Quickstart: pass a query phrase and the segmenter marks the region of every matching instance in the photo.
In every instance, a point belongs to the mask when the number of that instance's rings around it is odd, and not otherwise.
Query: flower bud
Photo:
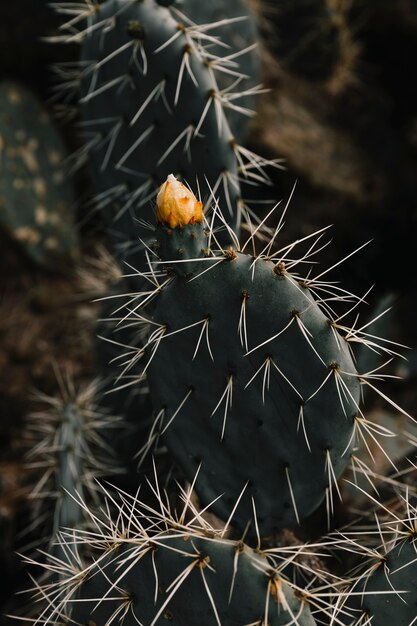
[[[202,202],[198,201],[194,195],[185,185],[180,182],[170,173],[165,183],[160,188],[157,197],[157,204],[156,217],[158,222],[169,225],[171,229],[178,227],[182,228],[188,224],[192,224],[195,222],[202,222],[203,217],[202,212]]]

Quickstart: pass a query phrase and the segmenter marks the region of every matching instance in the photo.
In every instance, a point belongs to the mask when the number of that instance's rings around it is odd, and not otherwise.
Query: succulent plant
[[[73,208],[75,197],[71,183],[65,176],[61,165],[66,153],[63,142],[54,126],[50,116],[40,101],[28,88],[13,81],[2,81],[0,85],[0,229],[15,241],[32,261],[49,270],[55,270],[59,262],[63,266],[74,263],[78,253],[78,245]]]
[[[375,527],[354,527],[341,532],[338,537],[340,551],[348,550],[358,556],[355,568],[345,576],[349,583],[346,589],[342,591],[334,607],[332,624],[340,623],[346,626],[383,626],[389,622],[401,626],[412,626],[416,621],[417,609],[416,560],[416,529],[417,513],[415,505],[416,500],[406,492],[388,506],[374,499]],[[372,530],[375,537],[370,540]]]
[[[182,504],[178,513],[171,509],[157,484],[153,486],[155,503],[151,505],[122,493],[107,495],[107,503],[100,514],[91,514],[90,529],[60,532],[60,540],[66,548],[61,558],[38,564],[48,577],[60,574],[59,582],[51,583],[48,578],[37,589],[38,600],[44,607],[34,618],[37,624],[65,623],[70,624],[115,624],[122,620],[124,624],[162,624],[169,621],[178,626],[187,626],[198,621],[208,626],[256,625],[285,626],[317,626],[311,611],[318,606],[325,608],[325,602],[316,599],[313,592],[299,588],[282,573],[283,565],[292,561],[300,549],[262,551],[252,549],[242,541],[227,538],[227,526],[216,530],[192,504],[191,490],[181,492]],[[85,508],[85,504],[80,500],[79,505]]]
[[[189,481],[200,466],[198,494],[205,506],[214,499],[213,511],[226,520],[232,503],[242,497],[234,519],[241,529],[246,528],[255,510],[257,521],[248,533],[269,535],[286,526],[298,523],[326,499],[329,515],[333,508],[333,491],[338,492],[337,480],[350,459],[357,438],[367,426],[359,405],[361,385],[374,386],[366,373],[357,373],[351,352],[352,344],[358,342],[373,349],[377,344],[361,330],[351,329],[342,322],[347,313],[336,317],[328,300],[343,300],[348,296],[342,289],[324,281],[325,270],[315,277],[299,275],[295,272],[316,253],[319,239],[306,237],[310,247],[299,259],[295,258],[296,242],[276,251],[273,241],[281,228],[283,215],[272,238],[258,254],[248,254],[254,235],[240,248],[236,237],[230,230],[232,246],[223,248],[217,244],[213,221],[208,225],[203,222],[202,204],[188,189],[171,175],[161,188],[157,199],[155,256],[149,257],[148,271],[140,274],[139,289],[128,299],[125,320],[141,329],[148,327],[148,341],[131,352],[124,372],[132,385],[147,379],[156,416],[147,447],[161,437]],[[139,290],[142,279],[153,280],[154,290]],[[391,354],[391,347],[382,343],[380,351]],[[222,214],[216,203],[213,214]],[[151,300],[152,306],[148,315],[146,306]]]
[[[259,91],[258,83],[245,87],[246,73],[238,65],[238,60],[253,48],[252,43],[239,50],[222,43],[216,35],[216,27],[230,26],[225,33],[231,35],[238,10],[234,4],[230,19],[228,11],[219,23],[198,25],[184,17],[182,13],[152,0],[109,0],[102,4],[80,9],[77,17],[68,23],[66,41],[82,41],[81,56],[77,78],[70,81],[80,87],[79,105],[82,117],[81,124],[85,138],[77,159],[90,158],[95,185],[96,206],[104,216],[116,251],[122,256],[127,256],[135,266],[141,258],[134,254],[141,245],[139,224],[153,219],[149,207],[149,200],[155,196],[160,182],[172,171],[192,185],[199,184],[204,194],[216,193],[226,205],[229,219],[238,229],[248,207],[242,198],[241,180],[251,184],[267,180],[266,166],[275,163],[259,157],[241,145],[230,128],[230,113],[251,117],[255,113],[239,102],[241,98],[250,98]],[[233,82],[224,88],[217,80],[218,75],[232,78]],[[253,20],[243,19],[250,24],[248,38],[252,39]],[[225,51],[222,57],[217,54],[218,49]],[[232,89],[237,84],[241,87],[239,92]]]
[[[71,377],[55,370],[61,394],[55,397],[40,392],[36,393],[36,403],[42,407],[28,416],[26,427],[26,445],[28,449],[26,471],[39,474],[39,478],[32,488],[29,496],[33,504],[32,521],[27,526],[26,532],[43,528],[41,535],[49,539],[53,546],[55,539],[60,528],[79,528],[85,518],[83,511],[76,503],[75,498],[81,498],[89,505],[96,501],[97,479],[114,475],[123,470],[118,467],[109,439],[123,427],[120,418],[110,414],[100,407],[100,396],[102,392],[102,385],[96,380],[77,389]]]
[[[202,3],[192,0],[88,0],[78,3],[57,2],[54,7],[69,17],[57,39],[81,45],[81,61],[59,68],[67,103],[75,98],[83,140],[71,163],[92,166],[96,208],[102,212],[117,258],[127,260],[128,274],[106,295],[103,313],[108,351],[98,351],[102,375],[114,377],[113,363],[121,364],[108,404],[126,416],[120,438],[120,422],[101,406],[96,383],[77,393],[72,383],[59,378],[61,397],[39,396],[48,408],[31,416],[32,440],[27,466],[39,472],[30,497],[37,503],[30,531],[45,522],[47,540],[39,556],[25,555],[32,581],[29,612],[22,618],[38,624],[154,626],[169,621],[176,625],[237,626],[385,626],[384,619],[402,626],[413,626],[416,620],[415,551],[415,509],[409,504],[404,470],[395,465],[402,450],[412,453],[416,438],[406,432],[407,446],[394,453],[381,441],[398,433],[363,412],[362,391],[374,391],[406,419],[410,418],[376,383],[385,378],[384,361],[398,355],[398,344],[376,337],[385,304],[366,322],[346,322],[364,300],[327,279],[327,273],[353,253],[326,270],[313,270],[326,229],[278,244],[290,198],[279,215],[276,205],[262,220],[242,197],[246,186],[269,183],[268,168],[279,163],[260,157],[240,144],[247,136],[254,96],[258,93],[259,58],[253,44],[257,34],[250,2]],[[280,58],[276,75],[308,91],[312,80],[330,85],[343,61],[354,61],[345,8],[338,1],[277,2]],[[343,511],[350,525],[320,538],[312,516],[332,528],[336,502],[346,494],[352,507]],[[113,455],[129,472],[122,486],[100,485],[96,479],[118,470],[109,462]],[[392,502],[369,512],[359,510],[365,499],[379,506],[378,489],[396,492]],[[379,475],[375,449],[393,465],[393,475]],[[306,37],[292,46],[292,24],[305,27]],[[407,501],[407,514],[396,514],[401,497]],[[36,565],[42,575],[31,577]]]

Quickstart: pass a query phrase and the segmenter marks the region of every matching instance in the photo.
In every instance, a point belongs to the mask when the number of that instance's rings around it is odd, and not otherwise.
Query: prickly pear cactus
[[[220,198],[235,229],[239,227],[245,207],[241,194],[240,179],[256,182],[267,179],[263,167],[267,163],[239,145],[230,129],[227,110],[251,116],[252,112],[239,104],[240,95],[246,97],[258,91],[257,87],[242,88],[240,93],[218,87],[217,74],[225,73],[243,85],[245,76],[238,67],[239,55],[235,52],[222,58],[213,53],[213,45],[219,46],[214,25],[198,26],[186,23],[176,13],[155,1],[109,0],[86,11],[87,17],[86,27],[76,36],[83,41],[80,68],[82,128],[86,139],[81,154],[90,153],[97,192],[97,206],[103,212],[116,248],[123,254],[134,253],[138,247],[138,221],[154,219],[147,206],[150,198],[156,195],[158,184],[172,171],[192,185],[199,184],[204,196],[211,190]]]
[[[367,620],[374,626],[383,626],[388,623],[394,623],[398,626],[410,626],[416,618],[417,612],[417,578],[415,537],[410,536],[409,539],[401,541],[381,559],[380,563],[375,565],[375,569],[362,585],[355,587],[356,594],[362,589],[363,595],[356,596],[352,601],[351,612],[354,617],[348,624],[358,626]]]
[[[64,146],[54,127],[48,114],[36,97],[26,87],[7,81],[0,84],[0,227],[20,244],[32,260],[43,266],[54,269],[58,260],[69,262],[77,257],[77,237],[74,221],[73,211],[74,197],[72,188],[62,169],[62,161],[65,156]]]
[[[77,389],[69,376],[65,376],[56,371],[62,395],[54,397],[41,393],[37,393],[37,401],[44,407],[28,416],[26,428],[26,444],[28,448],[26,471],[30,473],[39,472],[38,480],[31,490],[30,497],[33,504],[32,527],[41,527],[53,520],[53,527],[43,532],[53,542],[56,538],[58,530],[62,528],[79,528],[85,519],[84,511],[75,501],[75,497],[80,497],[89,504],[96,499],[97,482],[98,477],[108,477],[119,472],[112,449],[107,440],[121,429],[121,421],[119,417],[109,414],[99,406],[100,386],[98,380]],[[62,553],[59,545],[54,551],[55,555]]]
[[[139,377],[147,374],[156,417],[152,437],[161,436],[189,480],[200,466],[198,493],[204,505],[222,496],[213,506],[214,512],[226,520],[234,503],[242,495],[234,520],[242,530],[256,516],[250,532],[266,535],[304,518],[326,498],[330,510],[333,503],[332,489],[348,461],[358,412],[360,382],[350,352],[348,340],[339,333],[329,311],[315,296],[316,289],[331,289],[318,278],[302,278],[295,273],[292,246],[280,253],[272,253],[272,242],[257,257],[232,248],[215,250],[213,229],[204,232],[200,204],[190,191],[170,176],[159,192],[157,210],[160,264],[153,258],[149,270],[158,271],[158,282],[154,292],[154,313],[150,319],[140,313],[140,303],[128,319],[150,329],[146,348],[139,347],[131,365],[143,365]],[[140,294],[135,294],[137,304],[142,300]]]
[[[198,623],[207,626],[236,626],[268,624],[272,626],[316,626],[310,607],[310,593],[301,591],[283,575],[268,552],[256,551],[241,542],[225,538],[225,530],[214,530],[190,504],[190,494],[183,493],[184,501],[181,514],[177,517],[171,514],[168,506],[157,501],[156,509],[120,493],[108,499],[108,512],[116,505],[115,517],[91,514],[94,531],[61,532],[61,540],[70,552],[82,553],[88,542],[91,554],[74,565],[67,554],[59,563],[50,563],[49,568],[58,567],[65,575],[57,586],[47,584],[40,588],[39,598],[48,601],[48,606],[37,620],[38,625],[62,620],[69,624],[111,624],[121,617],[126,626],[141,624],[148,626],[161,625],[168,621],[176,626],[187,626]]]
[[[101,561],[98,567],[90,570],[91,577],[80,587],[80,593],[72,614],[74,623],[105,623],[115,611],[126,612],[124,623],[128,626],[137,624],[137,620],[145,624],[163,624],[168,620],[176,626],[187,626],[193,623],[203,623],[207,626],[267,623],[271,626],[284,626],[297,616],[296,625],[301,626],[314,626],[315,622],[307,605],[297,597],[290,585],[275,572],[266,559],[241,543],[196,536],[180,536],[174,531],[159,534],[155,540],[151,538],[137,549],[137,541],[127,542],[111,553],[107,559]],[[116,581],[121,595],[115,600],[109,589]],[[97,607],[95,598],[105,598]],[[156,585],[160,591],[153,600]],[[112,596],[112,601],[106,602],[106,596]],[[126,568],[126,560],[133,564]],[[196,602],[190,602],[190,598],[198,598]],[[124,597],[130,599],[129,605]]]

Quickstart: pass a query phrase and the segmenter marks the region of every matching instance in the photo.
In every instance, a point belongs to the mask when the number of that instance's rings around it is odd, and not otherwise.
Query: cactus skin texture
[[[204,3],[199,0],[177,0],[171,3],[174,15],[177,9],[196,24],[206,24],[223,21],[215,31],[223,44],[211,47],[211,52],[221,56],[239,53],[236,59],[239,65],[239,70],[247,77],[244,81],[244,89],[254,86],[261,81],[261,64],[259,51],[257,45],[259,38],[256,16],[250,7],[248,2],[244,0],[230,0],[226,3],[220,0],[208,3]],[[227,113],[233,134],[241,144],[247,139],[249,118],[229,109]],[[219,71],[217,78],[219,90],[227,89],[235,81],[234,77]],[[239,104],[250,109],[256,109],[256,98],[252,93],[239,99]],[[245,49],[249,50],[244,54],[240,54]],[[224,44],[230,47],[224,49]]]
[[[337,332],[312,295],[313,281],[299,279],[287,269],[283,260],[265,255],[258,258],[230,249],[213,252],[208,250],[210,236],[199,222],[173,229],[168,226],[171,212],[168,206],[165,220],[158,209],[158,237],[167,280],[160,278],[154,302],[150,339],[142,351],[156,417],[154,432],[160,432],[170,452],[189,480],[201,464],[197,493],[204,505],[224,494],[213,506],[213,512],[227,520],[232,503],[244,492],[233,520],[243,530],[253,516],[253,499],[259,527],[263,536],[303,519],[327,497],[348,461],[359,397],[359,382],[347,342]]]
[[[146,206],[157,190],[157,185],[172,171],[193,186],[198,178],[202,190],[208,190],[205,179],[227,208],[231,221],[237,229],[242,218],[243,204],[238,176],[252,178],[250,168],[245,169],[246,156],[242,155],[230,129],[225,112],[228,108],[239,109],[238,102],[232,94],[219,91],[216,80],[216,67],[224,67],[236,77],[241,75],[233,62],[211,58],[212,29],[185,25],[166,8],[153,1],[110,0],[96,6],[89,19],[81,54],[81,97],[80,102],[86,146],[89,146],[97,195],[97,206],[102,209],[116,248],[129,255],[129,249],[137,249],[138,227],[132,217],[152,220],[152,214]],[[202,46],[208,41],[208,53]],[[255,175],[259,180],[259,168]]]

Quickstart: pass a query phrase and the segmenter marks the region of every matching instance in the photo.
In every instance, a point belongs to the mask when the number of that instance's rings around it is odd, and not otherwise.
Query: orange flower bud
[[[158,222],[169,225],[170,228],[182,227],[195,222],[202,222],[203,217],[202,212],[202,202],[198,201],[194,195],[185,185],[180,182],[170,173],[165,183],[160,188],[157,197],[157,204],[156,217]]]

